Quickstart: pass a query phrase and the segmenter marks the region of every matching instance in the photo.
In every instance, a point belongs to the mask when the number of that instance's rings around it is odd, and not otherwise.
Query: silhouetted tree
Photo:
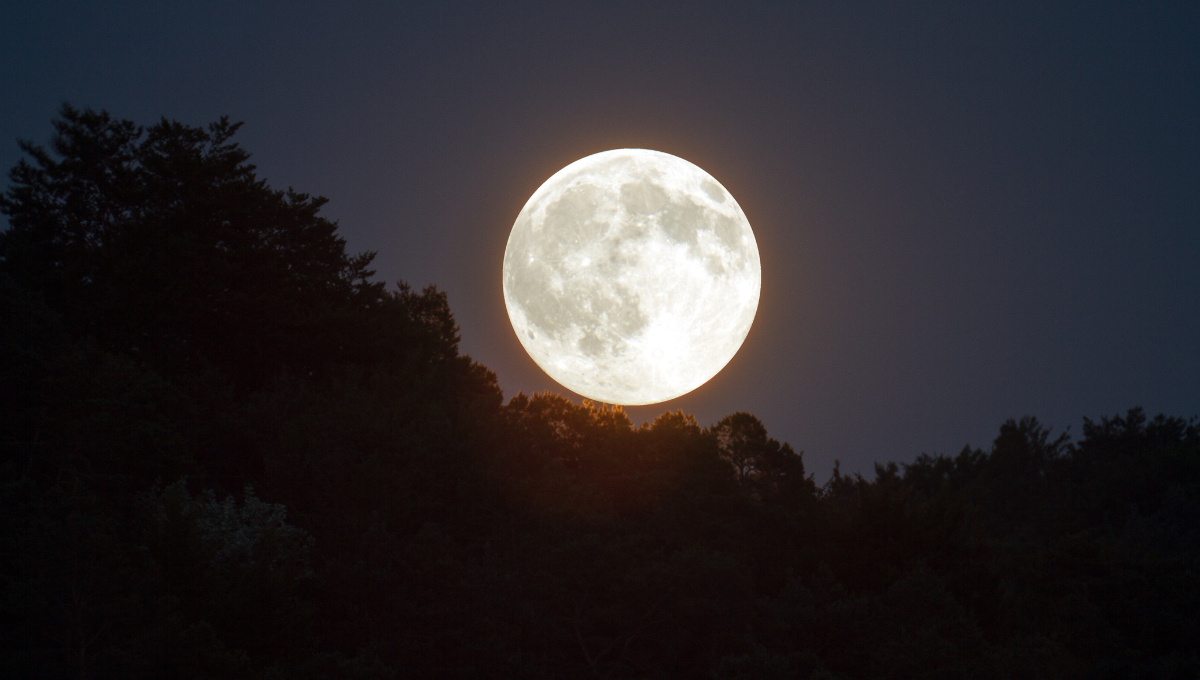
[[[61,314],[72,331],[97,338],[102,347],[132,356],[168,374],[214,366],[241,387],[261,387],[284,367],[303,373],[336,364],[373,362],[392,352],[416,352],[433,360],[453,356],[458,338],[441,295],[384,292],[384,284],[370,281],[373,253],[349,256],[334,223],[317,214],[326,199],[268,187],[232,138],[240,126],[223,119],[203,129],[165,120],[148,128],[98,112],[62,106],[50,150],[23,141],[21,147],[28,155],[11,172],[12,183],[0,201],[11,227],[0,235],[0,263],[19,286],[34,292]]]
[[[799,495],[814,490],[811,480],[806,478],[802,457],[794,453],[790,446],[769,437],[765,427],[757,417],[745,412],[738,412],[722,418],[710,429],[717,440],[721,457],[732,466],[738,479],[761,498],[778,494],[782,488],[790,494]]]

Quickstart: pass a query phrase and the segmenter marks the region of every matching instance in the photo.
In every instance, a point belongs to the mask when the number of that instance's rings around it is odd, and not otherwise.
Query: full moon
[[[541,185],[521,210],[509,235],[503,263],[503,290],[507,311],[518,338],[535,362],[554,380],[584,397],[611,404],[636,405],[658,403],[686,394],[709,380],[733,358],[751,327],[760,297],[761,267],[756,240],[745,214],[729,192],[703,169],[671,154],[641,149],[620,149],[594,154],[566,166]]]

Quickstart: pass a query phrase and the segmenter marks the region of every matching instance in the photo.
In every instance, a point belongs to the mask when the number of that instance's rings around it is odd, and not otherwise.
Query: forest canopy
[[[150,127],[63,105],[48,149],[25,141],[0,206],[9,223],[0,240],[0,664],[15,677],[477,678],[1192,678],[1200,675],[1200,427],[1193,421],[1134,410],[1085,422],[1076,441],[1027,416],[1003,423],[990,447],[876,465],[874,480],[838,472],[817,487],[800,452],[772,438],[756,416],[738,411],[706,427],[678,410],[637,426],[620,409],[546,393],[503,398],[494,373],[458,351],[458,330],[444,292],[374,281],[373,253],[349,254],[335,224],[319,214],[325,198],[268,187],[235,140],[238,126],[224,118],[202,129],[163,119]]]

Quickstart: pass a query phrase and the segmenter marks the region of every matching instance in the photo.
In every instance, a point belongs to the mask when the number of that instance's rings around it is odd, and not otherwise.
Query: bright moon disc
[[[761,268],[757,244],[746,216],[729,192],[704,170],[678,157],[650,150],[624,149],[603,152],[580,159],[551,176],[530,198],[516,220],[507,244],[503,268],[503,291],[508,312],[518,338],[535,362],[558,383],[585,397],[612,404],[633,405],[658,403],[686,394],[710,379],[730,361],[748,334],[760,296]]]

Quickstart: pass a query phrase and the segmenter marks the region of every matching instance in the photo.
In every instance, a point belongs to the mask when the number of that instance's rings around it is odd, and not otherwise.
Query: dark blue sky
[[[642,147],[666,151],[698,164],[727,186],[748,215],[762,251],[764,282],[759,315],[740,354],[708,386],[665,405],[629,409],[637,422],[680,407],[707,424],[737,409],[756,413],[773,435],[805,451],[809,468],[823,481],[839,457],[845,470],[870,472],[871,463],[988,444],[1004,419],[1029,414],[1078,434],[1082,416],[1112,415],[1135,405],[1184,417],[1200,412],[1200,3],[1007,2],[783,3],[399,4],[54,2],[5,3],[0,14],[0,167],[18,159],[17,138],[48,141],[51,119],[63,100],[148,124],[162,116],[200,125],[225,114],[246,123],[239,137],[271,185],[322,194],[353,251],[376,250],[379,276],[448,290],[467,352],[496,371],[506,394],[558,388],[525,356],[508,323],[499,286],[507,232],[525,200],[551,173],[577,158],[609,148]]]

